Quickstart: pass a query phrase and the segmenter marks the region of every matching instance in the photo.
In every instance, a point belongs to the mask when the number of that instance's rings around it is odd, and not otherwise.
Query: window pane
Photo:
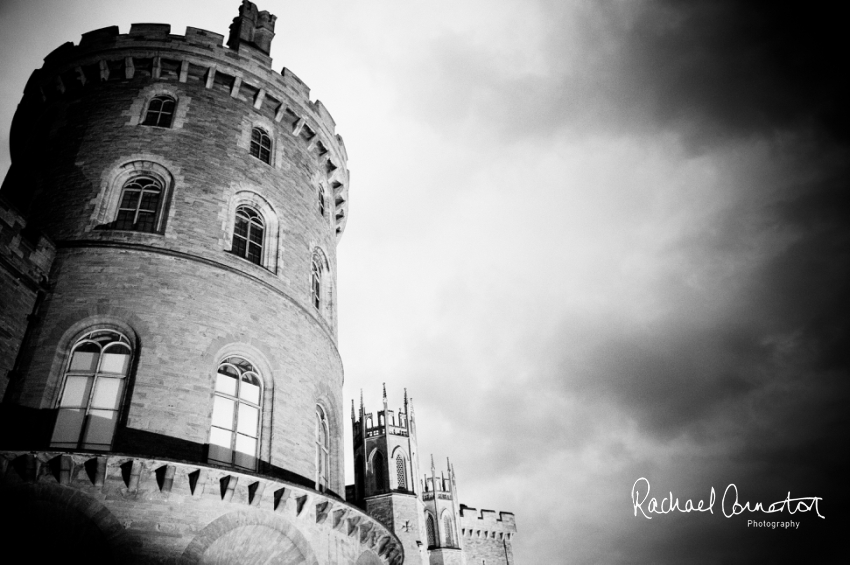
[[[66,382],[60,406],[65,407],[87,407],[92,377],[83,377],[67,376]]]
[[[209,459],[230,464],[232,461],[232,433],[215,428],[211,429],[209,448]]]
[[[259,227],[254,224],[252,224],[249,236],[249,240],[253,243],[261,245],[263,240],[263,228]]]
[[[133,228],[135,217],[135,210],[129,211],[123,210],[118,213],[114,226],[115,229],[125,230],[129,230]]]
[[[210,444],[229,449],[232,447],[232,432],[215,428],[211,428]]]
[[[233,239],[232,252],[239,256],[243,258],[246,254],[246,241],[235,235]]]
[[[238,427],[237,431],[241,434],[253,437],[257,437],[258,433],[259,410],[256,408],[243,403],[239,403]]]
[[[69,370],[75,372],[94,372],[96,367],[100,351],[100,349],[95,343],[86,343],[77,348],[73,354]]]
[[[155,212],[158,206],[159,198],[159,192],[154,192],[147,190],[142,193],[142,196],[140,206],[139,205],[140,210],[152,211]]]
[[[260,387],[254,383],[243,380],[241,384],[240,393],[240,398],[245,400],[254,404],[259,404],[260,396]]]
[[[242,453],[253,455],[256,455],[257,442],[256,438],[249,437],[241,434],[237,433],[236,442],[236,451]]]
[[[83,410],[79,409],[60,409],[57,414],[57,418],[51,442],[52,447],[70,448],[72,449],[77,448],[85,415]]]
[[[98,378],[96,383],[91,405],[93,408],[110,409],[117,409],[119,404],[121,394],[123,387],[123,379],[115,378]]]
[[[112,439],[117,421],[117,412],[112,410],[91,410],[89,414],[83,445],[87,449],[108,449],[112,443]]]
[[[145,232],[149,233],[155,231],[155,214],[150,212],[140,211],[138,215],[136,223],[134,229],[137,231]]]
[[[222,374],[222,372],[235,372],[234,368],[227,366],[221,366],[216,378],[215,390],[232,396],[236,396],[237,388],[237,380],[231,376],[226,374]]]
[[[212,425],[228,430],[233,430],[234,401],[218,395],[214,396],[214,404],[212,418]]]
[[[126,375],[130,357],[129,349],[125,347],[109,348],[104,354],[100,369],[100,372],[114,373],[124,375]]]
[[[237,451],[235,454],[235,459],[234,463],[238,466],[243,468],[255,470],[256,468],[257,459],[254,453],[250,454],[244,453]]]
[[[131,189],[129,188],[125,188],[122,194],[121,204],[120,202],[119,208],[126,209],[136,209],[140,193],[138,190]]]
[[[261,248],[259,248],[255,245],[251,244],[248,249],[247,257],[246,258],[255,264],[260,265],[261,263]]]
[[[234,234],[245,238],[247,237],[248,225],[248,221],[241,217],[237,216],[234,226]]]

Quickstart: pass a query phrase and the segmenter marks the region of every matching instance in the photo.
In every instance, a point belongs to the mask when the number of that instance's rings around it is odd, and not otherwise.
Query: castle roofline
[[[137,23],[131,25],[129,33],[120,34],[118,26],[110,26],[84,33],[78,45],[71,42],[64,43],[45,57],[43,67],[34,71],[25,87],[22,105],[41,104],[61,96],[68,96],[94,83],[133,78],[140,61],[153,61],[153,79],[186,83],[190,77],[203,82],[207,88],[226,80],[234,99],[243,100],[258,110],[264,107],[272,107],[275,121],[290,126],[293,136],[301,137],[324,163],[328,184],[335,202],[337,235],[341,235],[347,222],[349,174],[346,164],[348,156],[342,137],[336,133],[334,119],[320,100],[310,100],[310,88],[286,66],[278,73],[271,70],[272,58],[252,44],[244,41],[233,42],[234,48],[224,45],[224,35],[194,27],[187,27],[184,35],[171,34],[171,25],[154,23]],[[174,68],[174,77],[166,79],[164,69],[169,65]]]

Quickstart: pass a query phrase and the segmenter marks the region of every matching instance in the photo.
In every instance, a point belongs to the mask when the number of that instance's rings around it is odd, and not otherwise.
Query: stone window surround
[[[260,266],[275,274],[278,272],[280,229],[278,215],[270,203],[257,192],[252,190],[242,189],[235,192],[229,200],[225,218],[224,233],[222,244],[225,251],[232,253],[233,237],[237,209],[241,206],[246,206],[253,209],[262,217],[264,225],[262,259]],[[246,258],[242,259],[250,263]]]
[[[144,120],[151,100],[158,96],[169,96],[175,100],[175,106],[171,124],[168,128],[155,128],[163,131],[183,129],[191,98],[182,94],[180,90],[173,85],[165,83],[154,83],[140,90],[139,94],[133,101],[128,111],[129,119],[125,126],[139,126]]]
[[[117,165],[107,168],[102,177],[101,188],[98,195],[95,199],[96,205],[86,231],[93,231],[96,227],[108,224],[116,219],[123,189],[127,183],[135,176],[149,176],[157,179],[163,188],[154,232],[139,232],[160,235],[165,233],[171,214],[170,202],[173,196],[175,185],[175,178],[167,166],[161,163],[159,157],[151,155],[139,155],[132,159],[124,159]]]

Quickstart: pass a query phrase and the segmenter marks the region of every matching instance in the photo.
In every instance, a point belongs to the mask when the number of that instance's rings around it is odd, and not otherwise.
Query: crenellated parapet
[[[517,531],[514,514],[510,512],[501,512],[483,509],[479,511],[475,508],[461,504],[460,511],[462,535],[467,538],[491,538],[500,541],[504,539],[510,540]]]
[[[335,122],[320,100],[310,100],[310,88],[287,68],[274,73],[268,52],[274,27],[274,17],[265,12],[243,14],[246,5],[253,6],[250,2],[245,2],[239,16],[234,21],[228,46],[221,34],[188,26],[184,35],[175,35],[168,24],[132,24],[129,33],[121,34],[115,25],[83,34],[79,44],[65,43],[47,56],[43,67],[33,72],[26,86],[23,99],[12,129],[10,146],[14,163],[16,148],[29,136],[30,122],[36,120],[46,106],[56,101],[78,99],[99,85],[147,77],[153,81],[167,83],[194,83],[208,89],[225,92],[232,100],[269,119],[289,135],[294,142],[302,144],[314,161],[317,174],[332,193],[337,237],[343,232],[347,219],[349,173],[346,166],[347,154],[342,137],[335,132]]]

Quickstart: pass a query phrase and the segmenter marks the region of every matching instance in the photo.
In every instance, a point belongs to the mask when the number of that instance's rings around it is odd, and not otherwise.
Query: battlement
[[[461,504],[460,508],[461,524],[464,529],[471,530],[478,530],[492,532],[513,533],[517,532],[514,514],[510,512],[499,512],[492,510],[483,509],[479,511],[475,508]]]
[[[55,246],[47,237],[40,233],[32,233],[27,228],[26,221],[14,208],[7,204],[5,200],[0,199],[0,261],[6,269],[14,273],[19,281],[34,290],[45,284],[51,266],[55,255]]]
[[[349,173],[346,166],[347,154],[342,137],[335,132],[335,121],[320,100],[310,100],[310,88],[285,66],[279,73],[273,71],[269,52],[275,17],[267,12],[259,12],[251,2],[243,1],[239,15],[231,26],[231,34],[226,46],[222,34],[188,26],[184,35],[171,34],[171,25],[154,23],[133,23],[128,33],[122,35],[116,25],[84,33],[79,44],[65,43],[46,56],[43,67],[33,72],[26,86],[16,122],[21,122],[21,128],[13,128],[11,143],[14,152],[17,129],[21,130],[20,137],[26,136],[28,117],[38,115],[42,107],[57,100],[79,98],[96,85],[128,81],[141,77],[164,83],[184,83],[221,91],[237,104],[242,104],[282,126],[314,156],[333,195],[337,235],[341,234],[347,222]]]

